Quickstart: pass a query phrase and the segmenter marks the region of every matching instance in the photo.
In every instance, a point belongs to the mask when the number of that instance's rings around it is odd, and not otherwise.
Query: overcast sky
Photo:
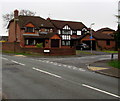
[[[101,28],[107,27],[111,28],[115,30],[117,29],[117,18],[114,16],[118,14],[118,1],[120,0],[1,0],[0,3],[0,12],[1,10],[0,17],[0,23],[2,20],[1,16],[4,14],[12,12],[16,9],[20,10],[23,9],[27,9],[36,12],[36,15],[45,18],[45,19],[50,16],[51,19],[61,20],[76,21],[81,22],[87,26],[89,28],[91,23],[95,23],[95,25],[91,27],[95,30],[95,31]],[[4,30],[5,30],[2,26],[3,24],[1,22],[0,26],[0,35],[7,35]]]

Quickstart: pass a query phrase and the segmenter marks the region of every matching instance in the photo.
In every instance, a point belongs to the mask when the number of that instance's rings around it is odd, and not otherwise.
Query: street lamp
[[[96,24],[94,23],[93,22],[90,26],[90,33],[91,45],[91,54],[92,52],[92,25]]]

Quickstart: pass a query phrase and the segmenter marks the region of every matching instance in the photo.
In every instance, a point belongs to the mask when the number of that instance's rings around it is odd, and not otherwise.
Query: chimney
[[[14,18],[17,19],[18,17],[19,10],[18,12],[17,8],[14,12]]]
[[[50,21],[51,20],[49,17],[46,19]]]

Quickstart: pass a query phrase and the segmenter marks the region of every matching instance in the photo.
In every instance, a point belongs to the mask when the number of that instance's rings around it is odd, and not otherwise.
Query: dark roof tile
[[[81,30],[83,28],[88,28],[81,22],[69,21],[55,20],[49,20],[56,28],[61,29],[66,25],[67,25],[73,30]]]
[[[34,25],[35,25],[36,28],[44,28],[42,27],[49,28],[54,28],[54,26],[48,21],[38,16],[24,16],[20,15],[19,17],[18,15],[18,20],[19,18],[18,23],[20,27],[21,28],[25,27],[26,24],[31,23]],[[9,24],[15,20],[13,18],[9,23]],[[9,28],[9,25],[8,26]]]

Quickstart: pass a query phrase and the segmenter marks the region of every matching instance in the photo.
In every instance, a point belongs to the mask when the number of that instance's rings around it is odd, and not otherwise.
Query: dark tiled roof
[[[106,27],[106,28],[102,28],[98,30],[96,32],[93,32],[93,35],[96,39],[114,39],[114,32],[116,31],[112,29]],[[107,31],[108,33],[103,33]],[[112,32],[112,33],[109,33],[109,32]],[[108,31],[110,31],[108,32]]]
[[[19,18],[18,23],[20,27],[21,28],[25,27],[26,24],[31,23],[37,28],[43,28],[41,27],[50,28],[54,28],[54,26],[48,21],[38,16],[20,16],[22,15],[18,16],[18,20]],[[14,21],[14,20],[13,18],[10,22]],[[8,26],[9,28],[9,25]]]
[[[50,33],[46,34],[45,38],[50,38],[56,34],[57,35],[59,34],[56,33]]]
[[[67,25],[73,30],[81,30],[83,28],[88,28],[81,22],[69,21],[55,20],[49,20],[56,28],[61,29],[66,25]]]
[[[96,31],[97,32],[109,31],[116,31],[112,29],[111,29],[107,27],[106,28],[102,28]]]
[[[97,39],[111,39],[109,40],[113,39],[112,40],[114,39],[114,35],[110,34],[105,34],[97,33],[93,33],[93,36]]]

